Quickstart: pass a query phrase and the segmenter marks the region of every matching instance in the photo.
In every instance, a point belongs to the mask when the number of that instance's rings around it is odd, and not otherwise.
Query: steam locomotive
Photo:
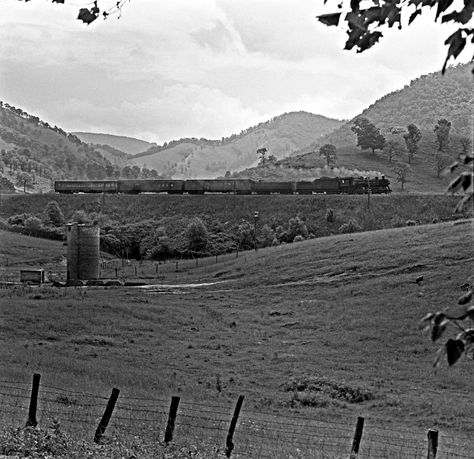
[[[258,194],[361,194],[370,193],[379,194],[391,192],[389,180],[383,176],[371,179],[362,177],[330,178],[325,177],[309,181],[257,181],[249,179],[201,179],[179,180],[105,180],[83,181],[55,181],[54,188],[57,193],[123,193],[128,194],[151,193],[184,194],[227,193],[243,195]]]

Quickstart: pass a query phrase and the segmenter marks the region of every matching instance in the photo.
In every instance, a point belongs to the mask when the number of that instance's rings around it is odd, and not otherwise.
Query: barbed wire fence
[[[436,430],[410,429],[405,427],[387,428],[380,419],[359,417],[356,422],[319,421],[308,416],[296,415],[288,417],[242,409],[245,396],[240,396],[235,405],[227,405],[187,401],[175,396],[171,400],[163,398],[149,399],[125,396],[115,387],[109,397],[66,389],[40,385],[40,374],[34,374],[33,383],[13,381],[0,381],[0,425],[2,429],[29,426],[48,427],[55,419],[71,437],[99,442],[106,436],[123,439],[134,438],[148,444],[160,442],[166,444],[174,441],[209,447],[222,451],[226,457],[243,458],[298,458],[309,457],[319,459],[337,458],[364,459],[426,459],[473,459],[474,439],[466,436],[453,436]]]

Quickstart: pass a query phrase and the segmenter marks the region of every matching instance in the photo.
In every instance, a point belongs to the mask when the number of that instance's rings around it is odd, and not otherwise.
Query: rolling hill
[[[134,157],[131,161],[134,165],[151,167],[167,175],[171,175],[176,178],[198,177],[203,178],[212,178],[223,175],[229,170],[234,171],[257,164],[257,158],[256,149],[265,147],[270,153],[278,158],[283,158],[302,147],[317,141],[323,136],[341,125],[341,121],[305,112],[292,112],[274,118],[268,121],[247,129],[239,134],[217,140],[198,139],[194,138],[175,141],[160,146],[156,146]]]

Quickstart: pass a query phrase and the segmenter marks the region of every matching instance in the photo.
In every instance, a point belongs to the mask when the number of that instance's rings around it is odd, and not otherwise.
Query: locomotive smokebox
[[[100,228],[96,225],[88,225],[75,223],[67,224],[67,280],[82,280],[97,279],[99,275],[100,249]]]

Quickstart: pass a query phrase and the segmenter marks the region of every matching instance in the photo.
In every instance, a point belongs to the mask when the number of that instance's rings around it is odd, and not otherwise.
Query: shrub
[[[24,225],[25,231],[27,234],[36,236],[42,228],[42,224],[40,219],[36,217],[32,216],[30,216],[25,220]]]
[[[334,223],[335,219],[335,217],[334,212],[332,208],[328,208],[326,212],[326,219],[327,223]]]
[[[9,191],[14,192],[15,190],[14,184],[7,178],[5,177],[0,177],[0,190],[5,191]]]
[[[152,259],[164,259],[169,258],[174,254],[174,249],[164,227],[159,227],[151,234],[147,236],[140,241],[140,252],[141,256],[145,256]]]
[[[74,212],[69,220],[71,222],[76,222],[80,224],[87,224],[91,223],[91,219],[90,218],[84,210],[78,210]]]
[[[261,246],[264,247],[270,246],[275,238],[275,233],[269,225],[265,224],[260,231],[259,237],[259,241]]]
[[[296,236],[300,236],[304,239],[306,239],[308,235],[308,230],[305,223],[299,216],[294,218],[290,218],[288,225],[287,236],[288,241],[294,241]]]
[[[346,233],[351,233],[358,232],[362,230],[360,226],[356,220],[354,219],[350,219],[347,223],[343,224],[339,229],[339,233],[343,234]]]
[[[19,225],[24,226],[26,220],[32,216],[31,214],[23,213],[24,214],[19,214],[9,217],[7,221],[9,225]]]

